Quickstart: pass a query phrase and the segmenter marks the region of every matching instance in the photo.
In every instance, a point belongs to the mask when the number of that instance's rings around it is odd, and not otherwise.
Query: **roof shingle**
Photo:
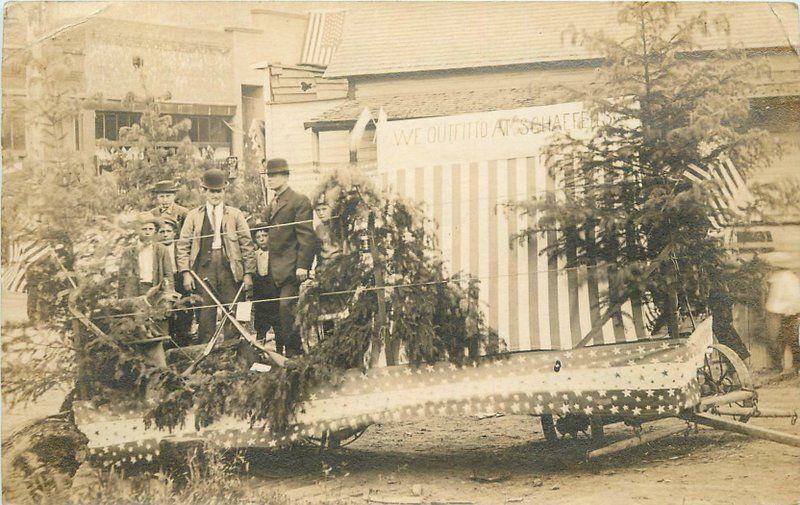
[[[306,128],[324,129],[348,124],[354,122],[364,108],[368,108],[375,116],[382,107],[390,120],[394,120],[453,115],[482,111],[503,110],[542,105],[542,98],[534,95],[529,88],[507,88],[499,89],[465,90],[445,92],[387,95],[350,99],[329,110],[305,123]]]
[[[622,35],[617,20],[619,5],[605,2],[398,2],[358,6],[349,11],[345,20],[344,37],[326,72],[326,77],[339,77],[509,65],[590,58],[594,56],[584,47],[571,43],[570,31],[594,33],[600,31]],[[681,5],[681,15],[695,14],[705,9],[711,18],[721,13],[727,15],[730,22],[730,38],[723,34],[710,35],[699,42],[704,50],[724,47],[728,44],[753,48],[798,46],[798,8],[790,3],[728,3],[686,3]]]

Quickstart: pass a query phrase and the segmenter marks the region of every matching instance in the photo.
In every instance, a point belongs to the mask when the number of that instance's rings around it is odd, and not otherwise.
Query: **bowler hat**
[[[178,189],[171,180],[163,180],[157,182],[151,190],[151,192],[156,193],[177,193]]]
[[[171,216],[167,214],[165,214],[160,216],[160,226],[168,225],[172,227],[173,230],[178,230],[178,223],[176,219]]]
[[[221,170],[212,168],[207,170],[203,173],[202,186],[207,189],[224,189],[227,182],[227,174]]]
[[[267,171],[267,175],[288,174],[290,169],[286,160],[282,158],[273,158],[268,161],[266,169]]]

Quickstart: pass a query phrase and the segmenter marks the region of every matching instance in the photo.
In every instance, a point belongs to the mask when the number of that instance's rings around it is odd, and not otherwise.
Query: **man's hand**
[[[251,299],[253,295],[253,282],[252,275],[246,272],[243,276],[243,283],[246,294]]]
[[[187,271],[183,273],[183,286],[186,291],[191,292],[195,291],[195,283],[193,278],[190,272]]]
[[[296,270],[296,274],[295,274],[298,281],[302,282],[308,278],[309,276],[309,271],[306,269],[301,268],[297,268]]]

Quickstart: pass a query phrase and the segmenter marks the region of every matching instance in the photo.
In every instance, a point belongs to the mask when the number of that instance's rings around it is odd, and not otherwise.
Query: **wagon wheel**
[[[706,397],[718,396],[737,391],[755,391],[751,375],[745,364],[731,348],[721,344],[712,344],[706,352],[703,367],[698,372],[701,384],[701,396]],[[755,406],[755,398],[733,403],[733,405],[745,408],[751,408]],[[750,416],[737,416],[734,418],[745,423]]]
[[[13,432],[3,443],[2,469],[4,474],[3,483],[3,492],[5,500],[15,503],[37,503],[47,496],[57,496],[70,488],[73,476],[84,459],[88,440],[77,428],[71,418],[71,412],[63,412],[33,422]]]
[[[357,428],[347,428],[332,432],[327,432],[320,437],[310,436],[306,436],[305,440],[312,445],[318,447],[322,450],[327,449],[332,449],[344,447],[354,442],[363,435],[369,426],[364,426]]]

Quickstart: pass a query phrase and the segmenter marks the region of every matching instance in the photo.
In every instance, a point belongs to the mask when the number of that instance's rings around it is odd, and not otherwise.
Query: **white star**
[[[592,414],[593,410],[592,407],[588,406],[584,408],[584,412],[587,416],[588,415]]]
[[[613,349],[612,352],[615,355],[619,355],[621,353],[621,349],[617,347]]]
[[[629,410],[629,407],[627,405],[623,405],[622,408],[623,411],[625,411]]]
[[[656,358],[654,357],[650,359],[650,362],[654,364],[658,363],[660,361]]]
[[[454,363],[450,363],[449,368],[451,370],[457,370],[458,368]]]
[[[587,402],[591,402],[593,401],[593,397],[591,396],[587,396],[586,399]]]
[[[544,411],[543,407],[541,405],[537,404],[534,408],[534,412],[537,414],[542,414]]]
[[[616,401],[618,400],[618,396],[616,395],[612,395],[611,397],[612,401]]]
[[[561,408],[562,413],[565,414],[569,413],[570,409],[568,405],[564,404]]]
[[[657,409],[657,412],[660,414],[664,413],[665,409],[666,408],[662,405],[659,405]]]
[[[555,409],[555,405],[552,403],[548,403],[547,406],[550,411],[553,411]]]
[[[619,408],[615,405],[611,406],[610,409],[609,409],[611,413],[615,414],[619,412]]]
[[[413,370],[410,368],[405,368],[404,373],[406,374],[404,375],[409,375],[409,376],[413,374]]]
[[[654,395],[654,391],[652,389],[648,389],[647,391],[646,389],[646,393],[648,397],[653,397]]]
[[[563,394],[562,397],[562,398],[564,401],[568,401],[569,400],[569,396],[567,394]]]
[[[637,415],[637,416],[641,414],[641,409],[639,407],[635,407],[632,412],[634,414],[632,415]]]
[[[631,395],[631,391],[626,389],[623,392],[624,397],[630,397]]]
[[[633,360],[628,360],[627,363],[629,366],[632,366],[636,364],[637,363]]]
[[[601,397],[606,397],[607,391],[605,390],[598,390],[598,395]]]

